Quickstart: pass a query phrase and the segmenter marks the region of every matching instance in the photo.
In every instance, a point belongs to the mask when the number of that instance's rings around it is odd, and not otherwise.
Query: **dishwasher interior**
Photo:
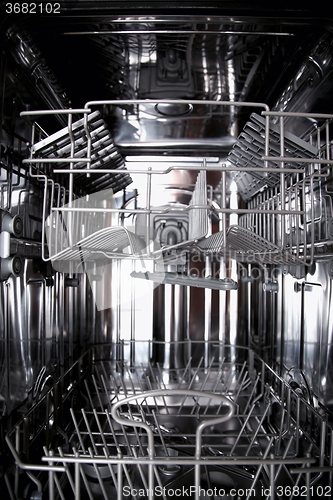
[[[332,122],[333,118],[332,22],[310,11],[254,10],[211,2],[204,7],[181,2],[173,14],[163,5],[80,1],[36,4],[6,4],[1,28],[1,112],[0,311],[1,315],[0,366],[1,491],[10,499],[87,499],[179,497],[225,499],[331,498],[333,478],[332,314],[333,242]]]

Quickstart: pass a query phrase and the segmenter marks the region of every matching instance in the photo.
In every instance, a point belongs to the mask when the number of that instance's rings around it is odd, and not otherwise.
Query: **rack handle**
[[[148,446],[147,448],[149,457],[152,461],[154,457],[154,437],[152,429],[145,422],[139,421],[135,421],[122,418],[118,413],[118,408],[129,402],[141,399],[144,400],[150,397],[158,397],[179,395],[191,397],[205,397],[209,399],[214,399],[220,403],[225,405],[229,408],[227,413],[201,422],[197,427],[196,432],[195,460],[199,460],[201,454],[202,434],[205,427],[223,423],[230,419],[235,414],[236,405],[225,396],[207,392],[187,389],[157,389],[138,394],[133,395],[120,400],[111,406],[111,414],[113,419],[120,424],[143,428],[147,432],[148,438]],[[148,465],[149,500],[153,500],[154,480],[153,463]],[[196,499],[199,500],[200,474],[200,463],[195,463],[195,477]]]
[[[199,424],[196,430],[196,448],[195,457],[199,459],[201,452],[201,441],[202,433],[205,427],[223,423],[230,419],[235,414],[236,405],[225,396],[207,392],[187,389],[157,389],[138,394],[135,394],[120,400],[113,404],[111,408],[111,414],[113,418],[118,424],[129,425],[142,428],[146,430],[148,437],[148,453],[151,459],[154,455],[154,435],[149,425],[141,421],[132,421],[121,417],[118,412],[119,407],[129,402],[141,399],[144,400],[150,397],[156,398],[157,397],[181,395],[181,396],[196,397],[205,397],[209,399],[213,399],[226,406],[228,406],[228,411],[225,415],[220,415],[215,418],[211,418],[203,421]]]

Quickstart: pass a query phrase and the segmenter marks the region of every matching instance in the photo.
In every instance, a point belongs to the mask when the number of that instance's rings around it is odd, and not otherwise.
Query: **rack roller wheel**
[[[23,261],[21,257],[17,254],[16,255],[6,258],[2,258],[0,261],[0,280],[3,281],[10,277],[11,275],[15,277],[20,277],[23,271]]]

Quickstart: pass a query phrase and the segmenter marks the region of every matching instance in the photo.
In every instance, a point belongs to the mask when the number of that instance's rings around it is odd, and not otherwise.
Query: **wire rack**
[[[304,262],[286,250],[284,251],[278,246],[250,230],[238,225],[233,225],[228,227],[226,234],[226,243],[224,243],[223,236],[223,232],[218,232],[201,241],[196,247],[208,255],[211,254],[217,255],[221,252],[225,255],[244,262],[248,261],[250,262],[259,261],[264,264],[278,264],[303,265]]]
[[[26,474],[35,489],[35,495],[48,494],[49,499],[62,498],[136,498],[142,490],[147,498],[169,498],[177,488],[185,489],[192,498],[201,498],[204,491],[217,488],[217,496],[230,495],[234,490],[241,497],[271,498],[271,492],[283,485],[281,498],[295,498],[302,488],[305,498],[314,498],[311,492],[331,486],[333,471],[333,438],[332,427],[314,406],[309,404],[305,396],[282,379],[249,349],[212,342],[210,347],[215,353],[208,367],[204,367],[203,360],[190,356],[185,367],[166,374],[158,364],[148,362],[131,364],[122,361],[95,361],[93,371],[82,377],[82,366],[87,364],[87,355],[63,377],[27,411],[8,434],[6,439],[17,465],[6,473],[6,481],[12,499],[19,497],[22,474]],[[130,342],[133,350],[151,352],[153,345],[149,342]],[[127,342],[119,346],[118,352],[124,352]],[[192,345],[193,353],[198,346]]]
[[[35,158],[44,160],[44,162],[56,160],[59,167],[64,166],[68,163],[68,159],[75,156],[76,168],[83,168],[87,166],[87,159],[89,158],[88,164],[91,169],[98,170],[103,167],[107,167],[113,170],[124,170],[125,166],[124,162],[115,145],[105,122],[98,111],[95,112],[86,114],[84,118],[72,122],[75,113],[68,114],[69,120],[68,126],[32,145],[31,152]],[[86,177],[84,174],[76,176],[75,181],[76,185],[80,186],[84,185],[86,192],[92,192],[103,189],[105,185],[117,192],[127,186],[132,182],[130,176],[125,171],[121,174],[114,172],[101,174],[97,173],[89,175],[89,186],[86,182]],[[78,160],[82,158],[81,162]]]
[[[265,118],[255,113],[250,116],[250,121],[246,123],[244,130],[239,136],[228,156],[229,161],[236,166],[246,166],[250,169],[259,165],[264,169],[260,172],[253,172],[252,176],[259,180],[258,186],[262,187],[267,186],[272,187],[280,184],[280,178],[279,174],[272,173],[268,176],[265,176],[264,163],[262,159],[265,155],[266,125]],[[291,133],[284,131],[283,143],[281,143],[281,131],[279,126],[270,123],[269,128],[269,155],[271,158],[268,162],[268,166],[279,167],[279,160],[275,160],[275,157],[279,157],[281,153],[281,147],[283,147],[284,151],[282,156],[290,157],[293,159],[291,162],[285,161],[284,166],[291,168],[301,167],[302,159],[307,159],[316,158],[318,154],[318,148]]]
[[[24,161],[30,165],[30,174],[44,182],[44,200],[43,221],[48,237],[49,254],[44,253],[44,259],[81,261],[101,255],[108,258],[141,258],[143,253],[148,259],[155,259],[178,246],[190,248],[194,243],[202,252],[226,255],[232,252],[237,259],[292,265],[311,265],[316,255],[316,247],[333,242],[332,198],[329,190],[332,166],[330,131],[333,115],[294,113],[272,111],[264,104],[215,101],[153,100],[89,101],[83,110],[61,110],[68,115],[68,128],[33,145],[30,158]],[[111,154],[104,141],[114,147],[111,137],[98,113],[90,108],[107,104],[125,108],[130,104],[137,107],[165,102],[191,105],[202,104],[207,107],[243,106],[262,110],[261,115],[253,113],[230,153],[228,163],[216,166],[203,158],[201,168],[177,165],[163,169],[159,167],[130,170],[124,170],[117,153],[112,164],[105,168]],[[152,206],[152,177],[165,175],[171,171],[184,169],[200,171],[190,203],[182,208]],[[91,188],[113,186],[124,187],[133,173],[146,176],[146,191],[145,204],[130,208],[112,205],[112,193],[103,206],[79,202],[75,195],[75,186],[87,186],[88,192]],[[151,225],[154,216],[172,213],[176,209],[177,215],[189,217],[190,229],[188,238],[176,245],[165,245],[160,248],[152,248]],[[221,205],[213,207],[207,200],[206,172],[217,170],[221,173]],[[230,174],[234,179],[246,205],[235,209],[227,207],[227,178]],[[138,235],[124,227],[124,217],[141,215],[145,217],[146,235]],[[301,139],[287,130],[289,119],[306,120],[311,124],[310,131]],[[208,235],[208,220],[213,212],[220,218],[221,234]],[[232,214],[238,215],[238,227],[228,228],[228,217]],[[64,187],[53,180],[56,174],[67,180],[63,196],[58,195]],[[103,227],[95,223],[96,213],[104,213]],[[22,112],[23,116],[41,115],[51,112]],[[118,216],[117,224],[110,223],[110,214]],[[102,175],[103,182],[96,185],[94,178]],[[73,116],[84,114],[81,119],[73,123]],[[85,233],[87,227],[92,227],[91,232]],[[65,237],[58,237],[65,230]]]

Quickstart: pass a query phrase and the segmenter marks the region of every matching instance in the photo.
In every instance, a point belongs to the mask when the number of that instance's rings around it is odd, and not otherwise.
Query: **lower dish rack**
[[[332,483],[333,469],[333,431],[331,425],[308,400],[301,388],[292,386],[249,349],[212,342],[210,348],[215,354],[207,367],[197,355],[200,342],[191,343],[187,364],[181,369],[166,370],[157,364],[146,362],[128,363],[120,354],[130,347],[134,351],[152,353],[152,342],[126,341],[118,346],[118,361],[97,360],[99,350],[87,353],[50,388],[44,383],[44,393],[34,401],[7,435],[6,440],[15,461],[5,474],[10,498],[88,499],[131,498],[170,498],[174,496],[221,499],[232,498],[297,498],[301,493],[304,498],[314,498],[319,492],[328,493]],[[92,370],[85,374],[84,369],[93,353]]]

